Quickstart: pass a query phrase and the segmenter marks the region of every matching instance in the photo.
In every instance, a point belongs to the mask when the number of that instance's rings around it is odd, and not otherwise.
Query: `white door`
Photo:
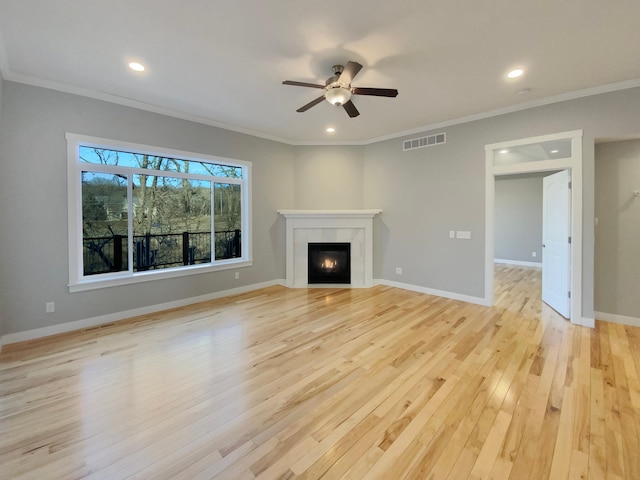
[[[567,319],[570,317],[570,264],[571,200],[570,183],[571,179],[569,170],[565,170],[543,178],[543,231],[542,268],[542,300]]]

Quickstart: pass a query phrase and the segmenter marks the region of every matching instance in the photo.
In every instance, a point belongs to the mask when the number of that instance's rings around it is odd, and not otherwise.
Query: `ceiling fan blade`
[[[356,62],[349,61],[345,67],[338,80],[341,83],[348,85],[350,85],[352,80],[358,73],[362,69],[362,65]]]
[[[355,87],[351,89],[353,94],[360,95],[380,96],[387,97],[395,97],[399,94],[397,89],[375,88],[369,88]]]
[[[306,111],[312,107],[320,103],[325,99],[324,95],[323,95],[296,110],[296,111],[301,113]]]
[[[285,85],[289,85],[305,87],[318,88],[324,89],[326,85],[321,85],[303,82],[293,81],[287,81],[289,80],[281,82]]]
[[[343,107],[347,113],[351,118],[357,117],[360,113],[359,112],[351,100],[350,99],[347,103],[343,104]]]

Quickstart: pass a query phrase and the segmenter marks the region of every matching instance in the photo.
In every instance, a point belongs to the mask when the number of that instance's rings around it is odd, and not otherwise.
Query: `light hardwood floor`
[[[540,270],[517,267],[497,266],[495,307],[489,308],[383,286],[365,290],[293,289],[275,287],[126,321],[96,329],[6,347],[0,357],[0,479],[255,479],[544,479],[549,478],[640,479],[640,329],[598,321],[594,330],[573,326],[540,301]]]

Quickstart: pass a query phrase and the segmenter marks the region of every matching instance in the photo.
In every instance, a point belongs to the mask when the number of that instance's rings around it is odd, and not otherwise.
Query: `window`
[[[68,153],[70,290],[75,291],[230,268],[251,264],[249,227],[250,223],[250,163],[241,161],[151,147],[71,134],[67,134]]]

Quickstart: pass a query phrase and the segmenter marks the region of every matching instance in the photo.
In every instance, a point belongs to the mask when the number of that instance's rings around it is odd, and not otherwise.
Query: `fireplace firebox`
[[[308,284],[351,284],[351,270],[350,259],[351,261],[350,243],[309,243],[308,244]]]

